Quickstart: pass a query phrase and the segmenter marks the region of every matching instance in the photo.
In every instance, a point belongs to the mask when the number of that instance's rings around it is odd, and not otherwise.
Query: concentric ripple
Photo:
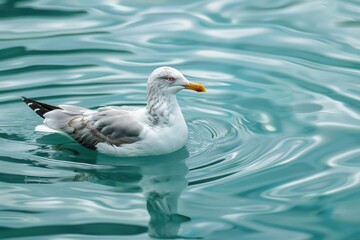
[[[359,87],[360,65],[359,4],[354,0],[334,1],[263,0],[257,1],[218,0],[214,1],[155,1],[3,0],[0,4],[0,186],[0,238],[49,239],[144,239],[153,238],[220,239],[284,239],[358,239],[360,221],[358,208],[359,196],[360,96]],[[98,155],[59,135],[44,135],[33,130],[41,121],[18,98],[23,95],[52,104],[73,104],[91,108],[107,105],[145,106],[146,78],[153,69],[165,65],[176,67],[191,80],[204,84],[209,91],[203,94],[182,91],[177,96],[189,128],[189,140],[184,148],[170,155],[145,158],[116,159]]]

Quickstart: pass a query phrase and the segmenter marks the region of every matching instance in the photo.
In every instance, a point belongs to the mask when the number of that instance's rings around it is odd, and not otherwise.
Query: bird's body
[[[66,134],[84,146],[106,154],[118,156],[142,156],[166,154],[180,149],[186,142],[188,134],[187,126],[176,98],[176,93],[182,89],[186,88],[201,92],[206,91],[202,85],[189,82],[180,72],[175,69],[167,67],[163,67],[155,70],[150,76],[148,80],[147,97],[147,105],[145,108],[127,107],[103,107],[96,110],[91,110],[75,106],[65,105],[53,106],[39,102],[23,97],[23,101],[38,114],[44,118],[44,125],[54,131]]]

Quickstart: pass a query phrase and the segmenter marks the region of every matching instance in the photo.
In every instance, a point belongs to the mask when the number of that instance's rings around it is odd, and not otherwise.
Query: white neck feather
[[[147,117],[150,122],[154,125],[164,125],[169,124],[170,119],[170,115],[174,114],[178,114],[177,112],[181,111],[176,98],[176,95],[171,93],[157,91],[157,92],[152,91],[148,92],[146,111]]]

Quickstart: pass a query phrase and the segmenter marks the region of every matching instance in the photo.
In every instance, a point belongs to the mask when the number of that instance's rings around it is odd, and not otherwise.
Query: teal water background
[[[181,238],[261,240],[308,240],[360,239],[360,56],[360,3],[354,0],[316,0],[312,1],[280,0],[239,1],[231,0],[202,1],[88,0],[0,0],[0,239],[118,239]],[[145,105],[146,78],[154,68],[165,65],[176,67],[192,80],[204,84],[209,91],[204,94],[182,91],[178,98],[189,127],[189,139],[185,149],[166,156],[137,159],[117,159],[98,155],[59,135],[44,135],[33,130],[42,120],[19,100],[22,95],[52,104],[72,104],[92,108],[107,105]]]

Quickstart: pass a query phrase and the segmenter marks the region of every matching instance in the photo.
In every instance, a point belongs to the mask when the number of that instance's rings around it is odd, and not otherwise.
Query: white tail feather
[[[35,131],[41,132],[54,133],[63,133],[59,131],[51,128],[43,124],[42,124],[40,125],[39,125],[35,127]]]

